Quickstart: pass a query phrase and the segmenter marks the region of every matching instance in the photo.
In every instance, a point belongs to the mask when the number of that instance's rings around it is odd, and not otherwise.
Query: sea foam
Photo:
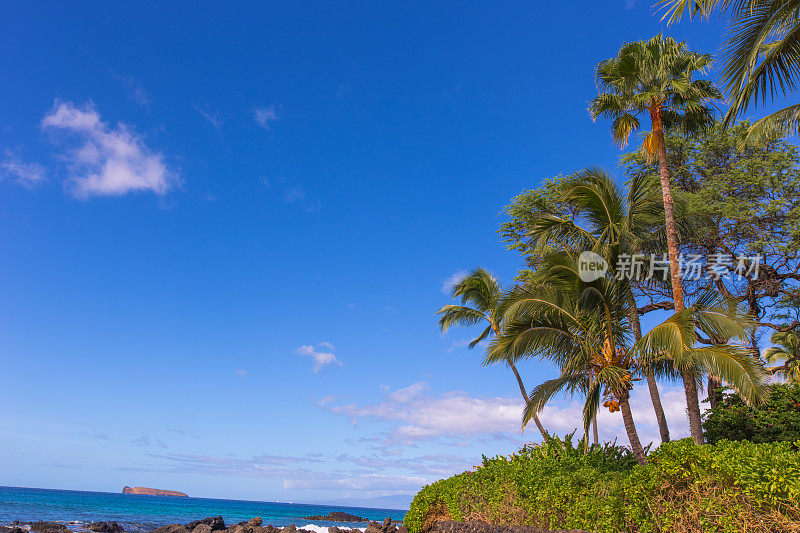
[[[309,524],[302,526],[298,526],[298,529],[301,529],[311,531],[315,533],[328,533],[328,526],[321,526],[313,524]],[[358,527],[342,526],[343,529],[356,529],[363,532],[366,530],[366,527]]]

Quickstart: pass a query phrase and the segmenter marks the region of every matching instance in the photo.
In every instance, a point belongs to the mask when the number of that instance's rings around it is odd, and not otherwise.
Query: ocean
[[[340,511],[379,521],[389,516],[394,520],[402,520],[406,511],[399,510],[319,505],[158,496],[130,495],[118,493],[112,493],[9,487],[0,487],[0,525],[7,525],[16,520],[27,522],[40,520],[73,523],[71,529],[92,521],[116,521],[128,531],[138,533],[146,532],[164,525],[176,523],[182,524],[207,517],[221,515],[228,526],[260,515],[265,525],[286,526],[291,524],[320,533],[327,533],[327,527],[333,525],[364,528],[366,523],[348,523],[304,520],[303,516],[326,515],[332,511]]]

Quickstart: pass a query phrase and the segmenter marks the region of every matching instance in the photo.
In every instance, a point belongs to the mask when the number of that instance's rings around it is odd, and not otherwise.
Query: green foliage
[[[774,375],[778,375],[788,382],[795,383],[800,383],[800,334],[796,331],[776,331],[771,337],[771,342],[775,345],[766,349],[763,354],[765,361],[769,364],[783,363],[772,367],[768,367],[767,370]]]
[[[528,268],[519,273],[518,279],[523,280],[528,278],[541,260],[552,252],[565,249],[557,243],[543,246],[530,240],[530,230],[542,213],[552,213],[557,214],[568,220],[574,219],[578,213],[562,199],[571,176],[558,176],[553,178],[545,179],[543,184],[538,188],[524,191],[512,199],[511,203],[503,209],[504,214],[508,216],[508,221],[501,224],[498,231],[507,249],[517,251],[526,259]]]
[[[693,233],[682,232],[682,245],[685,250],[705,256],[722,253],[734,256],[762,256],[758,279],[721,278],[721,285],[715,288],[724,295],[747,306],[747,310],[764,323],[771,318],[782,322],[795,316],[781,316],[781,311],[794,308],[800,303],[800,285],[793,275],[800,264],[800,154],[795,146],[778,139],[744,141],[750,124],[743,122],[726,129],[719,124],[690,138],[674,133],[665,138],[674,194],[684,210],[683,224],[692,226]],[[632,179],[644,179],[658,174],[658,166],[648,161],[645,154],[634,152],[623,157],[621,162],[627,176]],[[684,280],[684,289],[690,294],[707,289],[708,279],[693,283]]]
[[[703,425],[707,441],[713,444],[726,439],[732,441],[745,440],[757,443],[767,443],[783,441],[800,441],[800,383],[789,385],[771,385],[769,398],[763,405],[750,407],[746,405],[737,394],[726,394],[723,401],[707,412]]]
[[[667,156],[675,192],[686,205],[689,216],[703,214],[704,230],[696,235],[694,244],[707,243],[721,249],[724,244],[732,253],[773,254],[796,252],[800,247],[800,158],[796,147],[783,140],[744,141],[749,127],[749,122],[742,122],[727,129],[717,122],[714,127],[690,137],[674,133],[666,136]],[[621,162],[628,177],[641,177],[657,175],[659,167],[640,152],[632,152],[623,157]]]
[[[418,533],[433,520],[444,518],[459,520],[481,519],[501,525],[522,524],[551,529],[573,528],[597,531],[687,531],[730,532],[748,530],[757,526],[758,530],[789,531],[799,526],[800,513],[796,503],[800,497],[800,454],[796,451],[799,443],[756,443],[723,441],[716,445],[697,445],[690,439],[666,443],[650,455],[648,464],[640,467],[626,449],[614,445],[592,446],[585,452],[583,442],[575,446],[568,437],[563,440],[554,437],[548,444],[528,446],[508,457],[485,458],[478,468],[426,486],[416,495],[404,520],[412,533]]]
[[[717,10],[729,21],[725,33],[727,40],[724,46],[724,56],[725,62],[721,78],[727,84],[731,106],[724,118],[727,125],[749,108],[750,104],[763,105],[773,101],[780,95],[786,96],[796,91],[798,84],[797,74],[800,63],[800,51],[798,47],[798,21],[797,12],[800,3],[796,0],[658,0],[657,4],[666,7],[664,17],[671,23],[680,19],[686,10],[691,16],[700,15],[708,17]],[[752,137],[779,134],[790,134],[800,132],[800,105],[794,104],[770,114],[753,124],[750,134]]]

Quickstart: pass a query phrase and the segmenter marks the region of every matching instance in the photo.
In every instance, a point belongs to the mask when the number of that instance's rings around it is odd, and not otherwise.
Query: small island
[[[302,518],[309,520],[320,520],[342,522],[367,522],[368,519],[359,516],[337,511],[334,511],[325,516],[315,515],[304,517]]]
[[[133,487],[125,486],[122,490],[122,494],[150,495],[157,496],[189,497],[186,493],[176,491],[143,487]]]

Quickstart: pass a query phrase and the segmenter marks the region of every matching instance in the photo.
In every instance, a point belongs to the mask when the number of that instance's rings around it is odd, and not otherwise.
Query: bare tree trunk
[[[507,361],[514,374],[518,383],[522,396],[526,404],[529,402],[529,398],[526,392],[523,382],[519,373],[516,368],[515,364],[510,360]],[[532,417],[538,430],[539,430],[542,436],[544,441],[548,441],[549,436],[535,412]]]
[[[669,442],[670,438],[669,431],[656,380],[653,372],[650,367],[645,367],[644,370],[649,392],[659,428],[660,436],[662,442]],[[632,292],[629,292],[629,305],[630,309],[629,314],[632,326],[635,341],[639,341],[642,337],[640,320],[636,305],[635,297]]]
[[[659,164],[659,174],[665,213],[665,222],[670,268],[675,313],[685,310],[679,260],[678,237],[677,227],[674,216],[674,208],[663,128],[661,104],[653,103],[650,107],[650,111],[652,126],[652,134],[656,136]],[[702,432],[698,393],[697,392],[695,370],[690,368],[680,370],[684,386],[691,432],[692,437],[697,444],[702,444],[704,440]]]
[[[647,460],[643,449],[638,437],[633,418],[627,394],[619,399],[620,409],[622,413],[624,424],[631,446],[631,448],[638,464],[643,465],[647,463]]]
[[[595,445],[599,444],[598,426],[597,423],[597,415],[596,412],[593,416],[592,420],[593,442]]]

